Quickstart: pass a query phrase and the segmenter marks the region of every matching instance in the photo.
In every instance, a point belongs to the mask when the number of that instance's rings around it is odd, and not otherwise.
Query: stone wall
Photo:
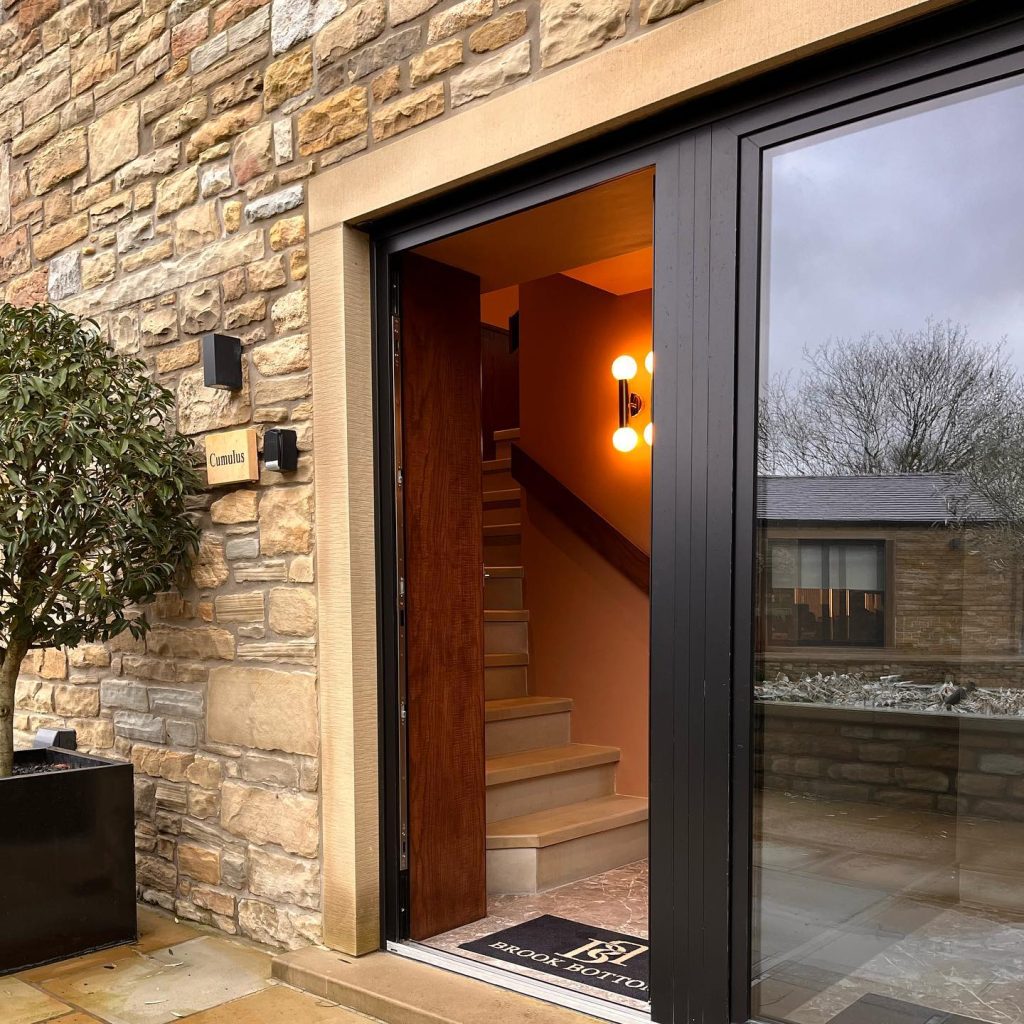
[[[41,726],[70,724],[84,749],[131,760],[136,767],[140,896],[187,917],[275,944],[293,946],[320,938],[320,855],[311,404],[306,277],[306,182],[320,170],[475,103],[663,23],[697,0],[45,0],[3,0],[0,16],[0,298],[22,305],[48,300],[96,318],[117,351],[138,355],[177,396],[178,427],[198,441],[208,431],[240,425],[288,425],[299,434],[300,466],[295,475],[265,474],[257,486],[212,491],[194,503],[205,530],[191,590],[158,601],[148,640],[32,654],[25,664],[16,723],[23,744]],[[212,329],[242,336],[247,384],[238,396],[204,388],[198,336]]]
[[[756,707],[755,772],[762,787],[829,800],[851,801],[1007,821],[1024,821],[1024,719],[970,716],[956,713],[930,713],[765,703]]]

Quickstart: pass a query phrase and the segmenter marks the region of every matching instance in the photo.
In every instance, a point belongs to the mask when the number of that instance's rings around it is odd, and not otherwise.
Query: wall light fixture
[[[631,417],[636,416],[643,407],[643,401],[639,395],[631,391],[629,382],[637,374],[637,363],[630,355],[620,355],[613,361],[611,369],[613,377],[618,381],[619,428],[614,432],[612,439],[613,446],[620,452],[630,452],[637,446],[639,438],[635,429],[629,425]]]

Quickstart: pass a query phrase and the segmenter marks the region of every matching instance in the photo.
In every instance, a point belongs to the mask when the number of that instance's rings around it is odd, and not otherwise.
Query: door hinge
[[[400,352],[401,342],[401,317],[394,313],[391,317],[391,328],[393,347],[396,355]]]

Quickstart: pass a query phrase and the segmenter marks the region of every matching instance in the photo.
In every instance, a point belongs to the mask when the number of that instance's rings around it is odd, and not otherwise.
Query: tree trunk
[[[6,650],[0,670],[0,779],[12,775],[13,763],[13,716],[15,697],[15,688],[21,665],[26,654],[28,645],[24,641],[12,640]]]

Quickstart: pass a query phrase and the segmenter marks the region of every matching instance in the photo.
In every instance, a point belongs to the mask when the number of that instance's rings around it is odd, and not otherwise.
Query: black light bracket
[[[239,392],[243,386],[242,353],[242,344],[239,338],[216,333],[209,333],[203,336],[202,345],[204,383],[207,387]]]
[[[39,728],[33,740],[33,748],[45,748],[50,747],[71,750],[77,750],[77,737],[76,730],[61,728]]]
[[[273,428],[267,430],[264,435],[263,459],[267,470],[281,472],[294,472],[297,468],[298,456],[296,431],[289,429]]]

